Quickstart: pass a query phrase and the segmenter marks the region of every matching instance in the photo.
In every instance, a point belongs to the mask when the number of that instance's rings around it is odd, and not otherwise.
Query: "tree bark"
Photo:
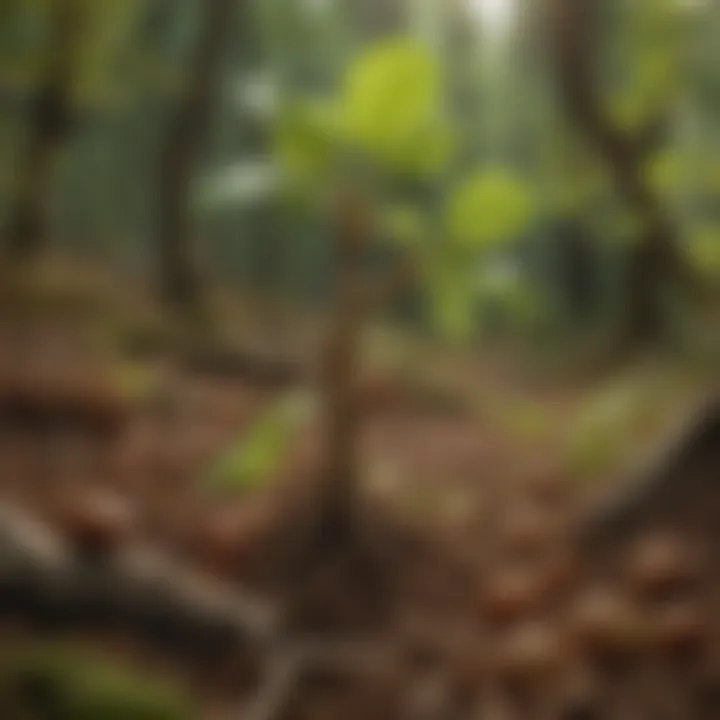
[[[357,504],[358,466],[357,448],[360,425],[360,400],[358,388],[361,333],[370,303],[362,266],[367,243],[367,209],[360,198],[351,195],[342,201],[338,209],[335,230],[336,270],[334,274],[335,296],[332,315],[322,359],[322,397],[326,443],[326,462],[322,472],[321,520],[320,524],[321,542],[331,543],[351,536]]]
[[[191,185],[198,157],[206,138],[221,80],[223,53],[233,25],[235,4],[234,0],[206,0],[202,5],[205,15],[189,70],[185,92],[171,124],[161,156],[160,201],[160,225],[158,233],[157,281],[160,298],[173,310],[196,309],[200,301],[201,283],[192,241],[191,196]]]
[[[27,135],[18,160],[13,197],[10,202],[7,236],[7,253],[11,262],[16,264],[32,260],[41,253],[47,241],[47,221],[52,176],[61,150],[72,133],[76,118],[72,96],[75,67],[74,49],[81,31],[81,19],[74,3],[61,1],[50,3],[48,35],[43,71],[37,88],[30,100],[26,125]]]
[[[665,296],[669,289],[688,288],[689,274],[675,242],[676,232],[659,199],[646,184],[643,171],[643,162],[648,152],[648,132],[630,134],[614,126],[602,105],[596,74],[598,32],[602,3],[597,0],[554,0],[551,26],[555,72],[560,85],[562,99],[570,116],[607,163],[619,195],[641,224],[628,263],[626,310],[620,340],[622,346],[652,344],[662,338],[666,330]]]

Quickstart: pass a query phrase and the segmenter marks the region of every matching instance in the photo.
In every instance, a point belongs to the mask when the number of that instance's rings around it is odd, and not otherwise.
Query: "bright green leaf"
[[[524,182],[509,171],[502,168],[489,168],[480,171],[461,184],[451,197],[447,210],[447,223],[450,236],[457,244],[473,247],[489,247],[499,245],[516,237],[525,230],[534,212],[533,203],[529,191]]]
[[[440,73],[432,55],[421,45],[410,39],[402,38],[382,41],[359,57],[349,70],[342,94],[343,121],[349,142],[383,165],[397,171],[414,173],[433,172],[444,163],[451,147],[451,138],[441,116],[441,94]]]

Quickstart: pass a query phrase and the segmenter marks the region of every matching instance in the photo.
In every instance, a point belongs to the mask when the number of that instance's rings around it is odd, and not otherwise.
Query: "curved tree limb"
[[[608,165],[618,194],[641,223],[634,251],[631,255],[627,283],[629,297],[621,340],[623,344],[653,342],[663,335],[665,315],[663,296],[669,287],[686,289],[694,287],[688,268],[675,243],[676,231],[660,200],[647,184],[642,166],[648,152],[648,132],[628,133],[614,124],[602,102],[596,71],[598,59],[597,49],[603,4],[602,0],[552,0],[552,53],[555,72],[567,112]]]

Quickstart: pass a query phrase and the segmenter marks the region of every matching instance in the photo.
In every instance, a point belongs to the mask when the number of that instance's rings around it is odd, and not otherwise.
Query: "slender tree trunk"
[[[196,309],[201,299],[201,282],[192,242],[191,185],[198,157],[206,138],[221,80],[224,50],[235,19],[235,0],[205,0],[202,4],[205,14],[188,75],[185,92],[171,124],[161,158],[160,201],[160,224],[158,236],[157,273],[158,290],[162,300],[171,308],[183,310]]]
[[[366,209],[359,198],[350,196],[341,204],[336,229],[336,247],[335,296],[332,316],[322,360],[322,396],[326,444],[326,461],[322,473],[322,496],[320,502],[320,531],[322,543],[346,539],[352,535],[357,505],[358,467],[357,447],[360,429],[360,414],[358,386],[361,336],[369,305],[368,288],[363,273],[363,261],[368,239]]]
[[[7,252],[11,262],[22,263],[39,256],[47,241],[47,219],[52,177],[59,154],[72,132],[75,120],[72,95],[75,66],[74,50],[81,30],[81,20],[75,3],[58,0],[50,4],[48,38],[43,71],[38,87],[30,101],[26,125],[27,135],[18,160],[14,190],[10,203],[7,231]]]
[[[688,288],[690,280],[688,270],[675,243],[675,230],[660,200],[647,185],[643,171],[643,163],[648,151],[647,133],[629,134],[614,126],[602,105],[596,75],[597,54],[596,49],[601,18],[602,2],[598,0],[555,0],[553,5],[554,15],[551,25],[555,66],[563,100],[571,117],[608,164],[617,190],[627,207],[640,222],[640,229],[629,258],[627,284],[628,296],[620,341],[623,346],[655,343],[666,331],[664,297],[669,289]]]

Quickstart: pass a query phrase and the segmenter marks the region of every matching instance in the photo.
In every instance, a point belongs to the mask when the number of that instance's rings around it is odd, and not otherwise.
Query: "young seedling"
[[[410,285],[426,285],[436,321],[446,337],[467,340],[473,334],[478,256],[514,238],[525,226],[534,211],[524,185],[509,170],[482,169],[463,179],[444,197],[439,188],[449,186],[452,151],[459,138],[454,134],[447,109],[441,69],[431,52],[414,40],[402,37],[383,41],[367,50],[350,66],[342,85],[331,99],[296,104],[279,114],[275,144],[289,194],[330,229],[334,260],[332,309],[320,369],[321,408],[326,445],[325,465],[322,469],[318,524],[320,545],[332,546],[355,535],[358,485],[357,443],[361,403],[358,394],[362,334],[369,316]],[[384,271],[373,273],[368,268],[369,257],[378,244],[394,245],[395,259]]]

